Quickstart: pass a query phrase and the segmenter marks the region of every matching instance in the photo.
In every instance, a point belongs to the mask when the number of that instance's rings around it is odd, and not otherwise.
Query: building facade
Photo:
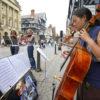
[[[20,6],[18,2],[15,0],[0,0],[0,33],[2,37],[6,31],[7,33],[8,31],[8,35],[9,35],[11,30],[17,30],[15,31],[19,32],[21,27],[21,22],[20,24],[21,20],[20,22],[21,19],[20,14],[21,9],[20,11]]]
[[[46,27],[46,22],[47,18],[46,20],[46,14],[44,13],[35,13],[35,10],[33,9],[32,8],[31,13],[30,15],[26,15],[22,16],[21,21],[21,29],[24,34],[25,34],[27,29],[29,29],[29,28],[33,30],[34,33],[40,34],[44,34]]]
[[[45,35],[46,25],[47,18],[46,17],[46,13],[35,13],[35,11],[36,10],[32,9],[30,15],[25,15],[21,17],[21,30],[23,34],[28,34],[26,33],[27,29],[32,29],[34,33],[36,42],[40,41],[41,39],[45,39]]]
[[[56,31],[56,27],[55,27],[50,24],[47,28],[45,32],[45,36],[47,40],[47,41],[51,39],[54,39],[54,41],[57,35]]]
[[[100,4],[100,0],[70,0],[69,3],[69,7],[67,19],[66,26],[66,28],[69,26],[72,15],[73,12],[75,8],[78,8],[84,6],[90,9],[91,10],[93,15],[95,15],[96,7],[97,4]]]

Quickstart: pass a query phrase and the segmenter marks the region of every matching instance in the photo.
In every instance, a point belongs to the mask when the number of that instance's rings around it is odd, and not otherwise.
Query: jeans
[[[36,69],[36,63],[33,55],[34,47],[33,45],[29,46],[28,45],[27,49],[29,60],[30,60],[31,68]]]

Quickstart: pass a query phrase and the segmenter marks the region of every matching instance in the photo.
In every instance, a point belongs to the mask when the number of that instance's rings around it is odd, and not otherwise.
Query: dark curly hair
[[[86,16],[86,21],[88,21],[92,18],[92,14],[90,10],[89,9],[85,7],[82,7],[80,8],[75,9],[74,13],[73,11],[73,15],[77,16],[81,18],[84,16]]]

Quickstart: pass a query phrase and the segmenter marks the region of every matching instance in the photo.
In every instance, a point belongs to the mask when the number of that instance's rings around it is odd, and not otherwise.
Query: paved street
[[[41,67],[43,71],[38,73],[36,72],[32,72],[35,73],[36,76],[38,80],[39,85],[38,86],[39,96],[39,100],[52,100],[52,93],[53,85],[52,87],[53,82],[59,82],[59,81],[54,79],[54,77],[55,75],[60,76],[58,75],[62,73],[59,72],[60,68],[60,67],[64,59],[63,60],[63,56],[62,58],[60,53],[62,53],[57,51],[57,55],[54,54],[54,47],[50,47],[46,48],[45,50],[43,50],[49,59],[49,61],[45,61],[45,60],[41,58]]]
[[[52,91],[53,87],[52,84],[55,83],[56,83],[57,87],[59,83],[59,81],[55,79],[54,78],[55,74],[58,78],[58,76],[63,74],[65,68],[66,68],[65,66],[61,72],[58,70],[60,70],[60,66],[61,66],[64,60],[65,59],[61,56],[61,52],[60,50],[59,52],[57,48],[57,53],[56,55],[55,53],[54,49],[55,50],[54,46],[49,45],[44,49],[42,49],[44,53],[47,57],[49,60],[50,61],[46,61],[41,55],[41,65],[40,65],[42,70],[41,72],[37,72],[33,71],[33,73],[37,80],[38,84],[38,90],[39,96],[38,100],[52,100]],[[0,58],[8,56],[10,56],[10,52],[9,47],[0,47]],[[26,52],[26,46],[21,46],[20,48],[20,52]],[[35,49],[34,54],[36,61],[37,59],[36,60],[37,55],[37,51],[36,53],[37,46],[35,46]],[[65,49],[65,47],[62,48]]]

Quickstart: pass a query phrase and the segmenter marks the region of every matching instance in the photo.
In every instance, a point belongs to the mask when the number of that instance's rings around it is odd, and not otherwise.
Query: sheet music
[[[15,83],[16,85],[16,83],[18,80],[16,71],[14,70],[12,64],[10,63],[8,58],[2,58],[4,59],[0,59],[0,91],[1,89],[2,93],[6,93]]]
[[[19,80],[30,68],[26,66],[25,62],[27,62],[23,59],[25,59],[23,55],[25,55],[21,53],[21,54],[14,55],[9,57],[10,62],[12,63],[13,67],[17,73]]]
[[[49,61],[48,57],[46,55],[42,50],[43,49],[37,48],[37,50],[42,56],[45,60]]]
[[[23,52],[25,53],[20,54],[23,56],[20,56],[20,58],[23,62],[24,60],[25,66],[26,64],[26,70],[28,68],[29,69],[31,67],[28,55],[26,54],[28,53]]]

